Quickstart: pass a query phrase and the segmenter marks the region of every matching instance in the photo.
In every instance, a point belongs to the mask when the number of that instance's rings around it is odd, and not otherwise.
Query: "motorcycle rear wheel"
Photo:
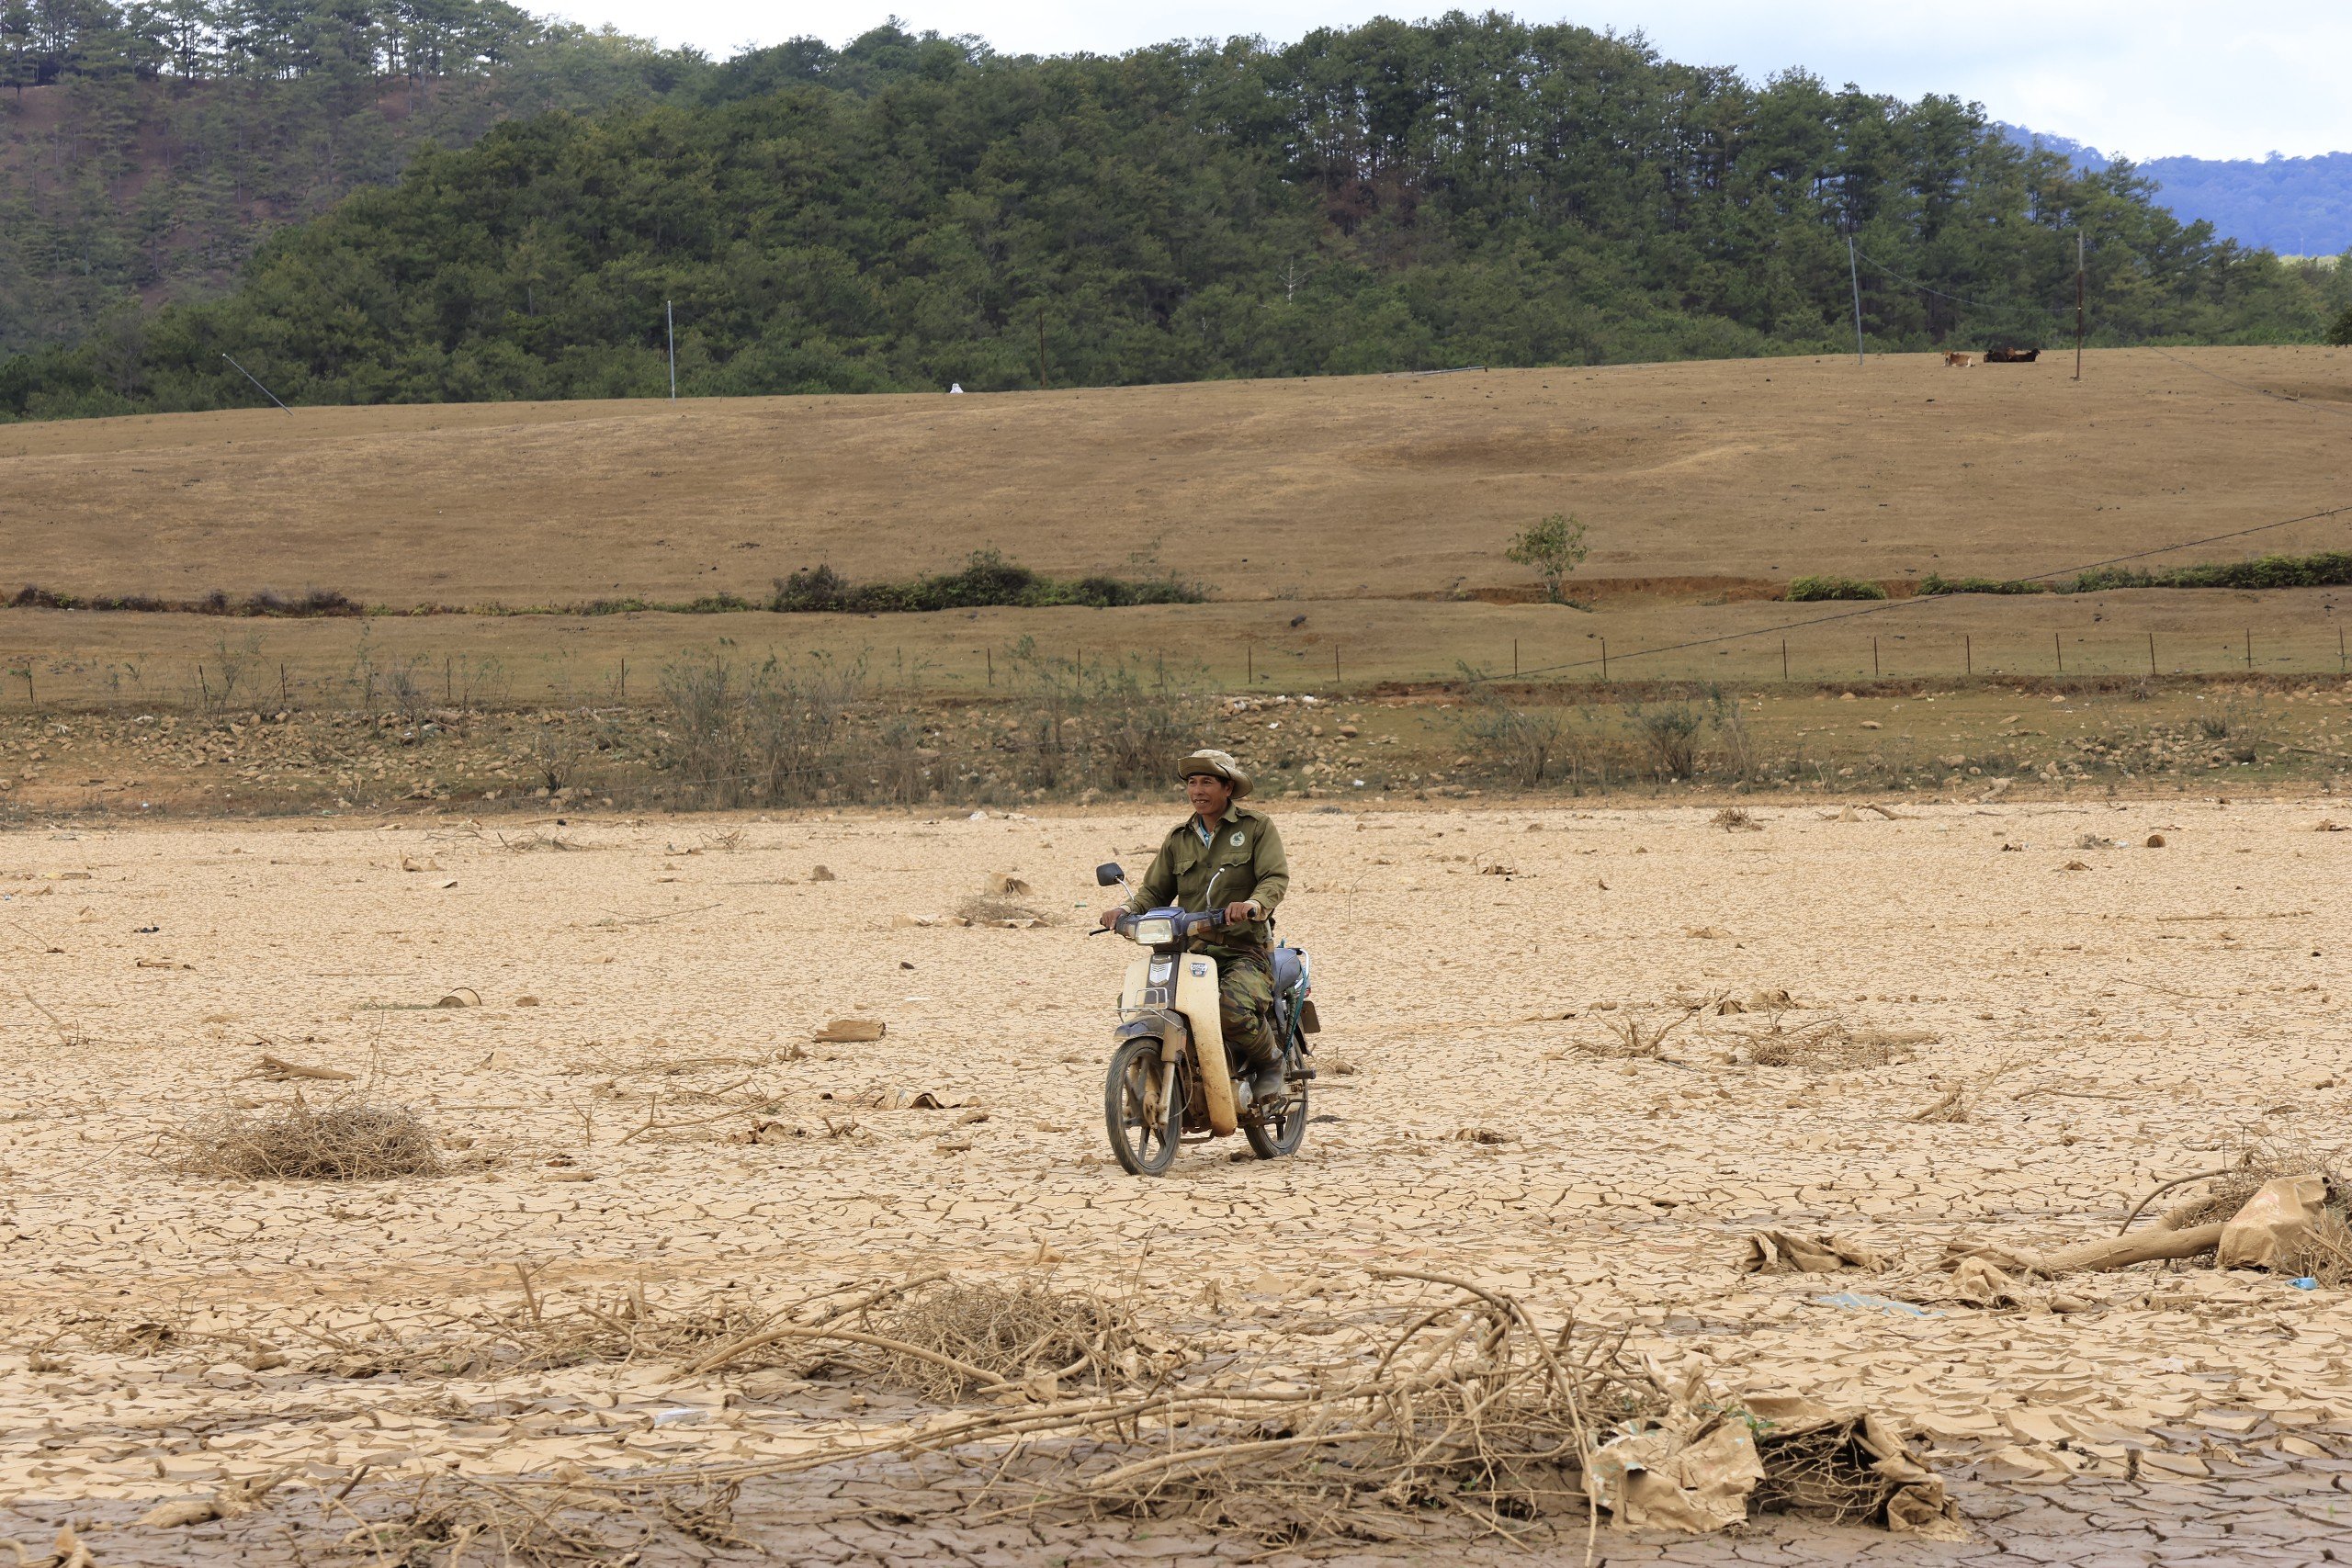
[[[1294,1082],[1286,1098],[1272,1106],[1265,1115],[1253,1111],[1245,1115],[1241,1129],[1253,1153],[1261,1159],[1272,1159],[1295,1154],[1303,1142],[1308,1116],[1308,1095],[1305,1081]]]
[[[1104,1108],[1107,1135],[1115,1157],[1128,1173],[1153,1177],[1164,1173],[1171,1164],[1180,1144],[1185,1096],[1181,1074],[1176,1077],[1163,1100],[1159,1092],[1167,1076],[1159,1040],[1140,1038],[1123,1042],[1114,1053],[1106,1076]]]

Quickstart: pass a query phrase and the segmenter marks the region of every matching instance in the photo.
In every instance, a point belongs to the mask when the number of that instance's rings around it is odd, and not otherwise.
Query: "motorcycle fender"
[[[1308,1033],[1320,1033],[1319,1017],[1315,1004],[1310,998],[1302,1002],[1299,1014],[1300,1025],[1303,1032]]]
[[[1231,1072],[1222,1036],[1216,960],[1207,955],[1193,953],[1178,956],[1175,992],[1175,1010],[1183,1015],[1190,1026],[1201,1071],[1202,1086],[1209,1122],[1215,1135],[1231,1135],[1238,1127]]]
[[[1181,1049],[1185,1041],[1187,1027],[1182,1018],[1173,1012],[1155,1009],[1122,1021],[1114,1031],[1114,1039],[1122,1042],[1132,1038],[1148,1037],[1160,1041],[1164,1047]]]
[[[1133,1012],[1146,1005],[1144,994],[1148,985],[1149,956],[1138,956],[1127,967],[1122,991],[1121,1005],[1123,1011]]]

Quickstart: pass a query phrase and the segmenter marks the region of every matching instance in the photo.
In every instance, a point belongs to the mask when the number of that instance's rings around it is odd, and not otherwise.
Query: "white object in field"
[[[949,395],[959,395],[964,393],[959,382],[952,383],[949,391]]]

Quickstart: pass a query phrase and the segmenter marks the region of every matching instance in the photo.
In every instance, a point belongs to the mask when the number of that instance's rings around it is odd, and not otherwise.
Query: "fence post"
[[[1969,634],[1963,634],[1964,654],[1964,669],[1966,673],[1973,676],[1973,637]]]
[[[2154,677],[2157,673],[2157,665],[2154,640],[2152,631],[2147,634],[2150,669],[2151,677]]]
[[[2253,667],[2253,662],[2251,653],[2251,639],[2250,627],[2246,627],[2245,634],[2245,666],[2250,671]]]
[[[1784,683],[1790,679],[1789,660],[1787,638],[1783,637],[1781,643],[1781,659],[1783,669],[1783,679]]]
[[[1871,641],[1873,659],[1873,676],[1874,680],[1881,677],[1881,671],[1879,640],[1877,637],[1873,636]]]
[[[1513,637],[1512,644],[1513,676],[1516,680],[1520,674],[1519,640]]]
[[[1606,637],[1600,638],[1601,671],[1603,681],[1608,680],[1608,650]]]
[[[2057,671],[2062,677],[2064,672],[2063,653],[2063,646],[2059,633],[2053,630],[2053,649],[2055,656]]]

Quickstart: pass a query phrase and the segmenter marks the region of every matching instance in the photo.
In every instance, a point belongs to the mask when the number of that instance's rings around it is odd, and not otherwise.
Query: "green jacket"
[[[1193,912],[1254,899],[1270,918],[1286,891],[1291,877],[1282,840],[1273,821],[1257,810],[1230,804],[1204,844],[1196,815],[1169,832],[1130,902],[1131,911],[1172,905]],[[1269,941],[1268,922],[1261,920],[1245,927],[1221,929],[1209,939],[1213,945],[1265,946]]]

